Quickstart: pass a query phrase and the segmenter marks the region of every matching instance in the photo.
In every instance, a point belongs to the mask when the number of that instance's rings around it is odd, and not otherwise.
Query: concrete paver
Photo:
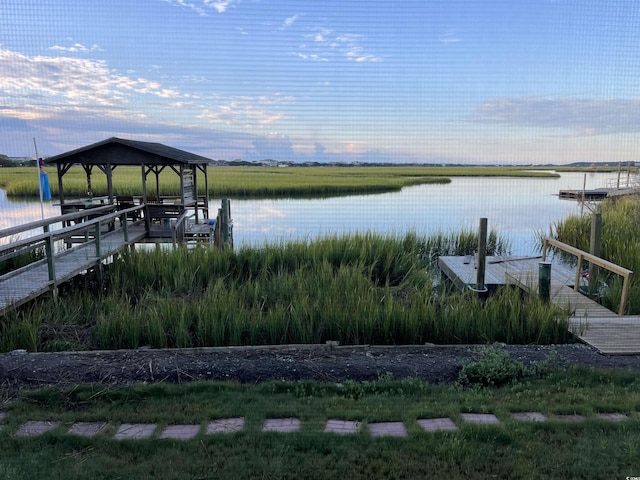
[[[198,434],[200,430],[200,425],[168,425],[162,432],[159,437],[161,439],[169,439],[186,440],[194,438]]]
[[[36,436],[41,435],[59,426],[61,422],[57,421],[26,421],[23,425],[19,427],[15,434],[17,436]]]
[[[244,417],[240,417],[236,418],[230,418],[213,420],[208,423],[206,431],[207,434],[222,433],[229,433],[238,432],[243,430],[245,421]]]
[[[108,422],[77,422],[72,425],[68,431],[69,434],[82,436],[87,437],[92,437],[96,435],[103,430],[107,423]]]
[[[407,437],[408,435],[407,431],[403,422],[381,422],[379,423],[371,423],[368,425],[371,436],[376,437],[386,436],[401,437]]]
[[[512,412],[512,418],[519,421],[528,421],[539,422],[546,421],[547,417],[540,412]]]
[[[124,424],[120,425],[113,439],[143,439],[152,437],[157,429],[157,424]],[[371,437],[391,436],[396,437],[407,437],[408,433],[403,422],[378,422],[367,425]],[[245,421],[244,417],[211,420],[207,425],[206,434],[238,432],[244,430]],[[201,425],[169,425],[163,429],[158,438],[185,440],[195,438],[201,430]],[[14,435],[19,437],[38,436],[54,429],[60,425],[60,421],[27,421],[20,426]],[[295,432],[301,429],[301,420],[297,418],[271,418],[264,421],[262,432]],[[342,434],[355,434],[361,431],[362,423],[358,421],[330,419],[325,424],[324,432]],[[89,437],[95,437],[109,424],[105,422],[74,422],[68,430],[68,434]],[[436,418],[418,419],[417,423],[427,432],[444,431],[456,431],[458,427],[452,418]],[[464,422],[488,425],[497,425],[502,423],[494,414],[460,413]],[[511,417],[517,421],[543,422],[550,419],[541,412],[512,412]],[[629,415],[619,412],[594,413],[594,418],[606,421],[617,422],[629,419]],[[555,414],[550,418],[566,422],[579,422],[587,420],[583,414]],[[6,412],[0,412],[0,423],[6,418]]]
[[[468,423],[480,424],[489,425],[496,425],[501,423],[499,419],[493,414],[466,413],[462,413],[461,415],[464,421]]]
[[[360,432],[361,423],[356,421],[348,421],[331,419],[327,421],[324,431],[325,433],[330,432],[341,434],[352,434]]]
[[[554,415],[555,419],[566,422],[578,422],[583,421],[587,418],[585,416],[577,414],[558,414]]]
[[[126,423],[121,425],[120,425],[114,437],[114,439],[120,440],[125,439],[145,439],[151,437],[157,428],[157,424],[130,424]]]
[[[597,413],[595,414],[596,418],[603,420],[614,421],[614,422],[626,420],[629,418],[626,414],[616,412],[612,412],[610,413]]]
[[[280,418],[276,419],[267,419],[264,423],[262,431],[265,432],[294,432],[300,430],[301,423],[299,419],[295,418]]]
[[[453,431],[458,429],[457,425],[449,418],[432,418],[428,419],[418,419],[417,422],[424,430],[428,432],[443,431]]]

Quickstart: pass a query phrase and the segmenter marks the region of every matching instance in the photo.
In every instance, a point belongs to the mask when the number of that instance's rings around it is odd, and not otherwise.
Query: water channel
[[[393,193],[337,197],[322,199],[293,199],[231,200],[231,207],[234,229],[234,242],[236,247],[284,242],[292,240],[309,240],[326,235],[371,231],[386,234],[401,234],[411,230],[423,236],[439,232],[447,233],[468,229],[476,229],[481,217],[488,218],[489,227],[510,240],[514,255],[529,255],[535,252],[535,236],[538,231],[547,231],[554,222],[582,211],[579,202],[560,200],[557,193],[562,189],[582,189],[585,182],[585,173],[561,173],[559,178],[513,178],[453,177],[450,184],[413,186]],[[0,229],[41,219],[42,214],[39,202],[14,201],[7,198],[4,191],[0,190]],[[588,173],[586,177],[586,189],[603,188],[615,177],[616,173]],[[49,202],[44,205],[44,217],[59,216],[59,208]],[[212,199],[209,206],[213,216],[220,204],[220,199]]]

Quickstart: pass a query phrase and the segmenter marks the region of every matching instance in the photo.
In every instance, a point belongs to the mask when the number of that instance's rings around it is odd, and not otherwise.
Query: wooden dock
[[[59,285],[79,274],[86,271],[122,250],[126,246],[134,244],[142,240],[147,234],[144,225],[139,224],[100,233],[97,243],[95,237],[90,239],[86,242],[58,252],[51,258],[47,258],[31,263],[24,267],[0,276],[0,315],[39,296],[52,291]],[[33,238],[31,241],[36,242],[38,237],[47,236],[43,234]],[[73,230],[73,226],[66,229]]]
[[[575,278],[575,271],[560,264],[553,263],[551,270],[551,279],[550,298],[553,303],[572,313],[569,319],[569,330],[581,340],[605,354],[640,354],[640,316],[621,316],[574,290]],[[537,294],[538,286],[538,270],[542,257],[487,257],[485,276],[485,283],[489,290],[506,285],[515,285],[528,292]],[[439,258],[438,264],[442,272],[460,289],[476,288],[476,271],[473,257],[454,257],[444,256]]]
[[[609,189],[604,189],[582,190],[573,189],[571,190],[559,190],[559,198],[567,200],[590,201],[599,201],[603,200],[607,197],[609,193]]]

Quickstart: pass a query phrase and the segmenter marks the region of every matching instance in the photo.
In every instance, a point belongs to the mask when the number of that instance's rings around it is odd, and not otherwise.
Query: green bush
[[[514,360],[507,352],[501,351],[494,348],[489,348],[484,351],[481,359],[476,361],[471,361],[465,364],[459,374],[458,380],[461,385],[499,386],[509,384],[530,374],[531,370],[527,367],[522,362]]]

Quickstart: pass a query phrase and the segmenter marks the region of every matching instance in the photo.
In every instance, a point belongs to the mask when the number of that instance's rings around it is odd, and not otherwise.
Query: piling
[[[550,298],[551,271],[551,262],[539,262],[538,290],[540,299],[545,302],[549,302]]]
[[[590,239],[590,251],[589,253],[597,257],[600,257],[601,249],[602,216],[600,212],[596,212],[592,216]],[[597,287],[597,270],[595,264],[589,263],[588,280],[589,292],[594,292]]]
[[[476,290],[480,292],[485,291],[485,280],[486,258],[487,223],[487,218],[481,218],[480,222],[478,240],[478,260],[476,265],[477,273]]]

